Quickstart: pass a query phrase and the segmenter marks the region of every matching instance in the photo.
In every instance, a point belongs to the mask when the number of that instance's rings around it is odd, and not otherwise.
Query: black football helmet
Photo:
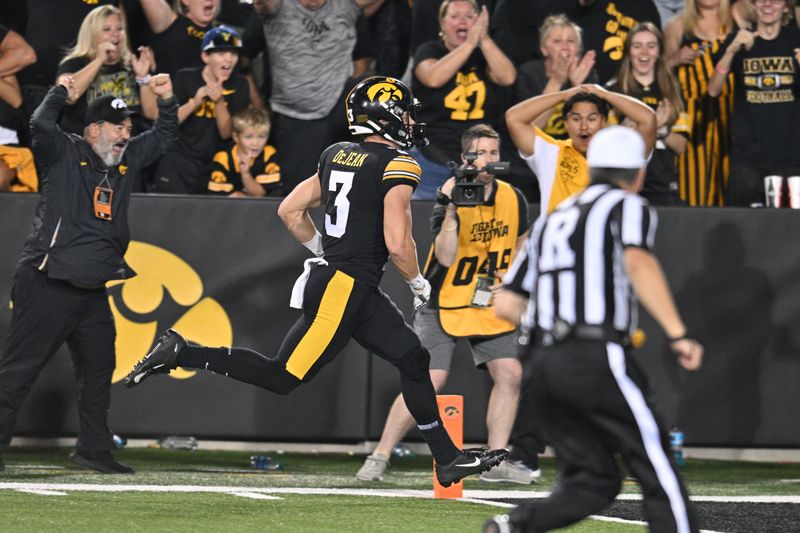
[[[424,135],[424,124],[407,125],[403,117],[405,113],[413,120],[420,105],[408,87],[400,81],[391,77],[375,76],[363,80],[351,90],[347,98],[347,117],[350,133],[354,135],[371,135],[376,134],[404,148],[409,148],[414,145],[423,146],[429,144]]]

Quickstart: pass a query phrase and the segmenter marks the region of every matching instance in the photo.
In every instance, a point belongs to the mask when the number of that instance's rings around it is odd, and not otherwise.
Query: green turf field
[[[468,501],[431,500],[431,466],[429,456],[394,460],[383,482],[372,483],[358,482],[354,476],[364,457],[342,454],[266,454],[282,463],[281,471],[257,471],[250,469],[249,456],[255,453],[199,450],[195,452],[136,448],[117,451],[116,458],[138,470],[134,476],[108,476],[77,468],[67,461],[68,449],[11,449],[5,453],[6,470],[0,474],[0,532],[58,531],[276,531],[299,532],[478,532],[487,517],[504,511],[508,501],[550,490],[554,477],[554,461],[544,459],[542,483],[532,486],[482,484],[472,477],[463,484]],[[740,463],[690,460],[683,470],[693,497],[740,497],[783,497],[775,501],[789,502],[788,512],[800,515],[800,464]],[[638,532],[646,530],[635,522],[588,520],[566,531],[575,532]],[[634,496],[638,491],[635,482],[626,482],[624,492]],[[636,501],[627,504],[637,509]],[[746,504],[736,503],[737,510]]]

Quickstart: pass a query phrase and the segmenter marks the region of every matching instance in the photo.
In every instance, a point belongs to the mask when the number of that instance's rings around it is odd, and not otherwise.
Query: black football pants
[[[18,270],[12,291],[13,311],[8,333],[0,360],[0,451],[7,447],[12,437],[18,411],[39,373],[63,343],[67,343],[72,359],[78,391],[79,427],[77,450],[90,452],[114,449],[114,445],[107,423],[112,375],[115,367],[115,328],[105,289],[86,290],[75,287],[66,282],[50,279],[43,273],[28,265],[22,265]]]
[[[639,481],[644,499],[644,513],[651,531],[688,533],[698,531],[685,488],[675,467],[669,449],[668,436],[659,423],[645,397],[643,376],[620,344],[594,341],[572,340],[547,347],[534,347],[530,377],[544,421],[547,439],[556,451],[559,477],[550,497],[541,501],[524,504],[511,513],[512,521],[524,531],[538,532],[565,527],[601,510],[613,502],[621,487],[622,479],[616,460],[618,454],[632,475]]]

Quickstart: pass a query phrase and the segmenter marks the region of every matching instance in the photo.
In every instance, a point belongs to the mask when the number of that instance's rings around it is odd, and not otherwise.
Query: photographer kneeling
[[[519,190],[494,177],[509,165],[499,162],[499,136],[490,126],[480,124],[467,129],[462,136],[462,165],[449,164],[455,175],[440,187],[431,220],[434,241],[425,269],[425,276],[432,285],[431,299],[415,313],[414,328],[431,355],[430,372],[435,389],[439,391],[446,383],[456,342],[462,338],[469,341],[475,366],[488,370],[493,382],[486,418],[489,447],[502,448],[507,447],[518,404],[522,369],[518,357],[518,336],[512,323],[495,317],[492,305],[492,292],[512,260],[517,249],[524,241],[528,225],[527,202]],[[381,480],[394,447],[415,424],[399,395],[390,411],[379,443],[357,474],[358,479],[366,481]],[[507,460],[481,476],[481,480],[527,484],[534,482],[539,476],[538,466]]]

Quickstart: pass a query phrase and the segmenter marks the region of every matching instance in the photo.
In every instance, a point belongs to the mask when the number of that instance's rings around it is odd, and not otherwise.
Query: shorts
[[[439,309],[424,306],[414,314],[414,330],[420,338],[423,346],[429,351],[431,356],[430,369],[436,369],[449,371],[455,346],[459,338],[451,336],[444,332],[439,321]],[[515,331],[492,337],[463,338],[469,342],[474,363],[477,368],[485,368],[486,363],[492,360],[506,358],[520,359],[520,353],[519,334]]]

